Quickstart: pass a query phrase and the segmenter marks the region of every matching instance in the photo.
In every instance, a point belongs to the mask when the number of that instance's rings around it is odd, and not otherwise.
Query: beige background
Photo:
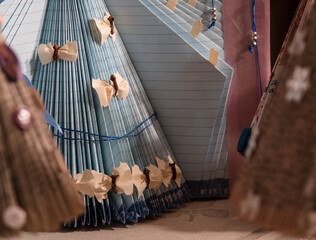
[[[268,231],[264,230],[259,227],[251,225],[239,219],[233,212],[228,200],[222,200],[218,201],[196,201],[188,203],[179,209],[170,211],[156,218],[142,220],[136,224],[130,224],[125,226],[121,224],[114,224],[110,226],[99,228],[78,229],[74,231],[63,231],[55,233],[48,233],[32,234],[24,233],[19,237],[12,239],[15,240],[92,240],[103,240],[107,239],[114,240],[128,239],[149,240],[179,240],[234,240],[238,239],[243,240],[307,240],[307,238],[295,238],[289,237],[281,233]]]

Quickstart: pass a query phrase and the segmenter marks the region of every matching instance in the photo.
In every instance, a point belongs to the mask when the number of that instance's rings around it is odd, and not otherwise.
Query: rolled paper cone
[[[29,89],[24,81],[19,81],[14,84],[10,84],[6,79],[1,69],[0,72],[0,116],[2,136],[7,141],[1,141],[1,144],[6,144],[5,149],[5,158],[8,164],[2,167],[10,169],[12,173],[11,178],[5,182],[5,188],[1,187],[1,191],[8,191],[11,182],[15,184],[11,187],[17,196],[18,202],[14,201],[14,196],[10,193],[7,200],[0,197],[2,206],[1,210],[12,205],[17,205],[26,211],[27,217],[27,221],[23,229],[27,231],[48,231],[57,230],[64,222],[73,220],[74,218],[83,213],[83,202],[64,166],[63,160],[43,119],[43,114],[41,109],[39,109]],[[12,118],[12,113],[22,106],[29,110],[33,121],[27,129],[21,129]],[[22,121],[26,119],[18,119]]]

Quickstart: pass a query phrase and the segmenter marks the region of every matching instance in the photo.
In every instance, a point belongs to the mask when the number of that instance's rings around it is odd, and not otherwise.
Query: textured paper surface
[[[202,21],[200,20],[199,20],[195,22],[191,31],[191,35],[196,38],[197,38],[203,27]]]
[[[216,67],[218,62],[219,52],[217,52],[213,47],[210,51],[209,58],[209,62]]]
[[[172,12],[174,10],[176,5],[178,1],[179,0],[169,0],[166,5]]]

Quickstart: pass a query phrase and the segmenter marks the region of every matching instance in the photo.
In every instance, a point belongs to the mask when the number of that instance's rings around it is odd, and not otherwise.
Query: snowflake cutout
[[[299,102],[302,98],[307,90],[309,89],[310,85],[309,77],[310,73],[310,68],[306,68],[298,66],[296,66],[292,75],[287,81],[286,84],[287,89],[286,98],[287,101],[295,102]]]
[[[304,52],[306,45],[305,40],[304,40],[306,35],[306,31],[298,30],[292,43],[291,47],[289,49],[289,53],[292,55],[300,55]]]
[[[248,191],[246,198],[240,203],[240,213],[241,215],[249,220],[254,220],[257,216],[258,215],[261,202],[261,200],[260,196],[256,195],[251,191]]]

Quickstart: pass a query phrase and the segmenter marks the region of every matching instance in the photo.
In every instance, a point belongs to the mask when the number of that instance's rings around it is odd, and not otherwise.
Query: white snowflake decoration
[[[306,68],[298,66],[296,66],[292,75],[293,76],[289,78],[286,83],[287,91],[286,96],[285,96],[287,101],[295,102],[299,102],[302,98],[307,90],[309,89],[310,85],[309,77],[310,73],[310,68]]]
[[[298,30],[292,43],[291,47],[289,49],[289,53],[292,55],[300,55],[304,52],[306,44],[304,38],[305,40],[306,32],[307,31]]]
[[[261,199],[260,196],[256,195],[251,191],[248,191],[246,198],[240,203],[240,213],[241,215],[249,220],[254,220],[258,215],[261,203]]]

